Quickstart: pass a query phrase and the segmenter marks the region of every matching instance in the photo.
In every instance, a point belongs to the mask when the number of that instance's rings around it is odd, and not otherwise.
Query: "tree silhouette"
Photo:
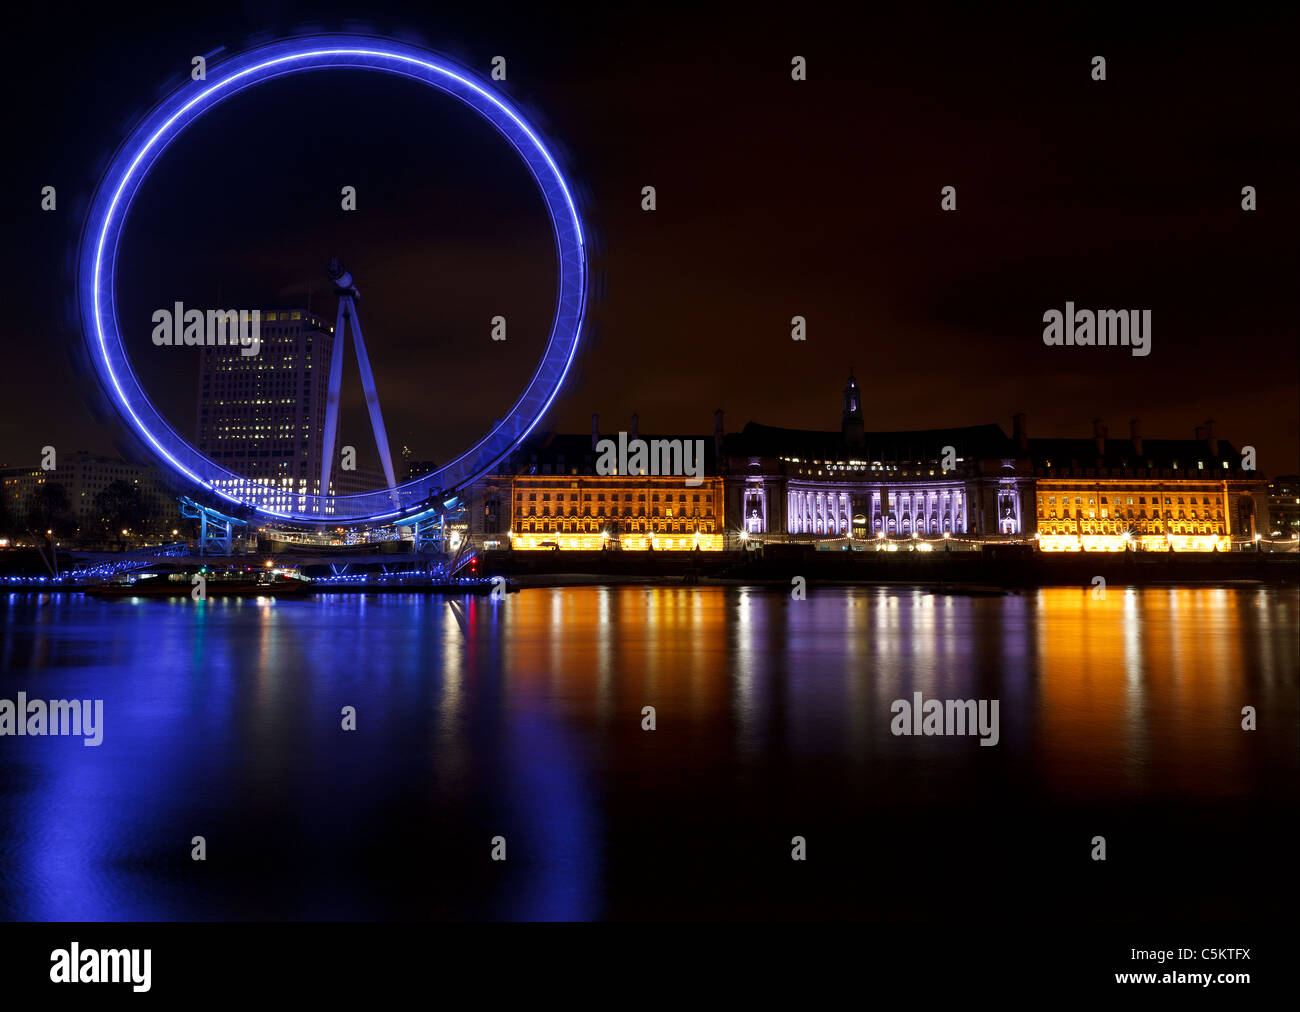
[[[97,494],[94,500],[95,516],[100,527],[108,537],[115,541],[120,549],[125,549],[125,539],[121,532],[132,527],[140,528],[148,525],[150,511],[143,495],[135,484],[120,479],[112,482]]]
[[[32,495],[28,511],[27,522],[33,532],[44,535],[46,531],[53,531],[55,536],[73,533],[75,526],[69,496],[65,487],[60,483],[46,481],[38,486]]]
[[[37,487],[31,498],[27,519],[30,531],[37,541],[37,546],[42,558],[52,575],[58,575],[56,537],[75,532],[75,520],[71,510],[70,501],[66,488],[57,482],[45,481]],[[39,542],[45,537],[48,530],[50,557],[47,561]]]

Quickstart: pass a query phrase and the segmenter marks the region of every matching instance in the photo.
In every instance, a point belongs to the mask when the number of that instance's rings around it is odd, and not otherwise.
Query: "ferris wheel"
[[[260,521],[323,525],[394,526],[432,515],[454,494],[489,472],[527,437],[549,408],[571,368],[581,337],[587,293],[587,262],[583,228],[572,190],[541,135],[514,106],[469,71],[436,54],[411,45],[373,37],[345,35],[309,35],[255,47],[208,69],[205,79],[188,81],[151,110],[121,145],[99,183],[84,224],[78,258],[77,304],[90,359],[113,407],[160,462],[226,510],[237,510]],[[119,245],[136,194],[169,145],[206,112],[232,96],[287,75],[333,70],[362,70],[414,80],[459,100],[492,125],[524,162],[537,185],[553,229],[558,280],[556,302],[547,343],[528,383],[507,412],[475,444],[451,461],[422,476],[399,484],[394,474],[378,400],[355,308],[356,286],[336,259],[329,268],[340,303],[331,371],[331,402],[324,439],[330,448],[337,425],[338,372],[342,362],[343,320],[349,322],[388,488],[351,495],[329,495],[330,451],[324,452],[318,493],[294,495],[291,508],[269,505],[248,478],[211,459],[174,430],[147,396],[130,362],[118,316],[116,275]]]

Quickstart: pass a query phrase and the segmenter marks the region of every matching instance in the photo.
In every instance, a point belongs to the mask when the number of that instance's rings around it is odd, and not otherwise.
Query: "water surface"
[[[443,598],[418,595],[195,602],[14,594],[0,597],[0,698],[103,698],[104,745],[87,749],[78,738],[0,737],[0,916],[11,919],[834,919],[931,921],[1136,920],[1153,914],[1248,921],[1284,912],[1297,898],[1285,827],[1296,813],[1300,594],[1279,588],[1112,589],[1100,602],[1087,590],[1049,589],[1002,597],[937,596],[912,588],[811,588],[805,602],[780,591],[734,587],[530,589],[501,601],[462,599],[464,626]],[[894,736],[890,704],[919,690],[925,698],[998,699],[1000,739]],[[1106,836],[1108,861],[1090,860],[1093,836]],[[805,837],[808,861],[790,860],[792,837]],[[191,838],[206,838],[207,861],[191,861]],[[1258,730],[1242,730],[1242,707],[1256,707]],[[357,731],[341,730],[342,709],[355,706]],[[496,836],[505,838],[507,861],[490,860]],[[656,731],[641,730],[645,706],[655,707]]]

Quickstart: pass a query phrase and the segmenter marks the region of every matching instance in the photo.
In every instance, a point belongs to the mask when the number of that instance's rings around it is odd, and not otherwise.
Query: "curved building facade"
[[[867,538],[876,537],[951,538],[1026,534],[1032,509],[1032,469],[1028,450],[995,424],[926,430],[866,431],[863,421],[860,388],[852,375],[844,387],[841,427],[837,432],[780,428],[751,423],[723,440],[722,458],[729,525],[740,533],[815,538]]]

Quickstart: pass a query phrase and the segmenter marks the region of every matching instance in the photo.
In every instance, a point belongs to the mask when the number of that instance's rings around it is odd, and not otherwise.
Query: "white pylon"
[[[341,387],[345,325],[351,322],[358,365],[374,435],[389,489],[396,487],[396,479],[376,388],[365,345],[356,305],[359,294],[351,275],[336,258],[332,258],[327,270],[335,285],[335,292],[339,299],[330,370],[323,444],[319,496],[323,499],[329,495],[329,481],[336,438]]]

